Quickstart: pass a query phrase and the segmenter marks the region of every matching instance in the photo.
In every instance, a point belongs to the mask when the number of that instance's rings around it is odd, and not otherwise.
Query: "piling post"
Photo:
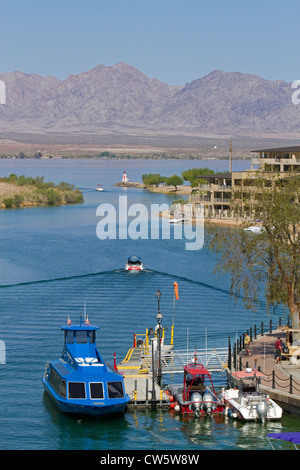
[[[237,370],[236,365],[237,367],[236,360],[236,343],[234,343],[233,353],[234,357],[234,368],[235,372]]]
[[[148,377],[146,380],[146,406],[148,409],[148,392],[149,394],[148,385]]]
[[[135,384],[134,397],[134,402],[136,408],[137,405],[137,380],[135,380]]]
[[[231,346],[230,337],[229,335],[228,346],[228,369],[231,370]]]

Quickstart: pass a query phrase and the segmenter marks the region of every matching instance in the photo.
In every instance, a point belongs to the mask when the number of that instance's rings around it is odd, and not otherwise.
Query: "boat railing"
[[[182,373],[186,364],[195,362],[195,352],[183,350],[174,350],[168,351],[160,355],[162,374],[173,373]],[[212,348],[211,350],[205,349],[197,350],[197,363],[201,364],[210,372],[224,372],[227,366],[228,358],[228,348]],[[147,368],[152,374],[153,368],[153,358],[150,354],[142,357],[143,367]],[[159,359],[157,350],[155,351],[154,363],[154,367],[156,370]]]

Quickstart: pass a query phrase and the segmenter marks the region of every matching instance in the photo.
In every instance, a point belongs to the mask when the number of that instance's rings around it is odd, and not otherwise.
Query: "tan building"
[[[258,156],[251,159],[251,169],[241,172],[218,173],[199,177],[199,183],[198,188],[193,191],[188,201],[193,205],[194,213],[200,205],[204,205],[204,212],[205,218],[220,218],[237,219],[236,213],[233,213],[231,201],[232,201],[232,192],[237,190],[241,191],[243,202],[241,207],[239,216],[244,219],[253,218],[251,199],[252,198],[250,188],[254,186],[257,180],[257,171],[262,170],[270,172],[270,176],[279,173],[284,177],[293,172],[300,172],[300,146],[296,147],[289,147],[257,150],[252,152],[258,153]]]

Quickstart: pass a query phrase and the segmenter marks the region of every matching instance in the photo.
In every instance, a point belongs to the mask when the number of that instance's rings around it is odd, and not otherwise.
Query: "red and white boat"
[[[143,263],[140,257],[133,256],[133,257],[128,258],[125,268],[128,271],[140,271],[144,269],[143,264]]]
[[[214,387],[210,373],[202,364],[198,363],[195,356],[194,362],[186,365],[184,368],[183,386],[174,386],[172,385],[168,387],[170,402],[170,407],[176,411],[188,415],[193,415],[197,417],[214,415],[223,413],[224,409],[224,404],[218,397]],[[208,380],[209,381],[208,385],[204,382]]]

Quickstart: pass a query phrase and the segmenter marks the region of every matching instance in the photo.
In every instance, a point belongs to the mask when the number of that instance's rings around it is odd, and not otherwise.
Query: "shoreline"
[[[216,218],[203,218],[205,219],[200,218],[196,219],[195,217],[191,218],[187,218],[186,221],[191,223],[194,224],[198,223],[201,224],[205,224],[210,223],[223,226],[232,227],[240,227],[243,225],[244,221],[239,219],[239,220],[228,219]],[[159,213],[159,216],[164,218],[173,219],[170,216],[169,210],[166,210]]]
[[[83,196],[80,190],[64,183],[60,183],[60,185],[55,186],[50,183],[45,183],[41,182],[40,186],[33,184],[23,184],[21,185],[16,182],[0,181],[0,209],[10,209],[34,207],[56,206],[60,206],[80,203],[83,202]],[[64,184],[66,187],[61,187]]]
[[[178,185],[176,190],[173,186],[159,185],[158,187],[145,185],[144,183],[132,182],[120,182],[113,185],[118,187],[135,188],[145,189],[151,192],[166,194],[187,195],[191,194],[192,190],[191,186],[185,185]]]

